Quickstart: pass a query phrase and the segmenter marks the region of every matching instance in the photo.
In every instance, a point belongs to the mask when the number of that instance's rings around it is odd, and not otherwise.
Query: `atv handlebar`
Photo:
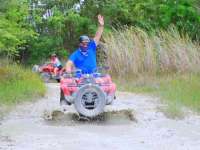
[[[81,77],[86,78],[97,77],[104,76],[106,73],[105,72],[110,69],[109,68],[108,66],[100,66],[102,67],[98,67],[94,69],[92,73],[87,73],[84,71],[80,69],[74,69],[73,71],[69,72],[63,72],[62,76],[65,78],[73,78],[71,77],[79,78]]]

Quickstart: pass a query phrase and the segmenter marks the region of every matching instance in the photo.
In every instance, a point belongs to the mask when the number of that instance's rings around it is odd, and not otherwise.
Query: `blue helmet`
[[[90,40],[88,36],[87,35],[83,35],[79,37],[79,41],[80,43],[84,41],[85,42],[90,42]]]

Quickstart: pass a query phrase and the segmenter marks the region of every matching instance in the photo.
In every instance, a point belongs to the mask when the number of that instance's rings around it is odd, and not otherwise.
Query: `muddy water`
[[[59,107],[59,85],[54,83],[55,84],[48,84],[48,93],[46,97],[34,103],[27,103],[17,107],[0,122],[0,150],[80,150],[94,150],[110,149],[121,150],[170,150],[200,150],[200,117],[191,113],[183,119],[179,120],[173,120],[165,117],[162,112],[159,111],[158,107],[163,107],[156,98],[146,96],[127,93],[117,93],[117,99],[112,106],[107,106],[105,112],[103,119],[90,121],[79,121],[74,116],[76,113],[72,105],[65,108],[68,109],[63,113]],[[50,118],[46,117],[51,114]]]

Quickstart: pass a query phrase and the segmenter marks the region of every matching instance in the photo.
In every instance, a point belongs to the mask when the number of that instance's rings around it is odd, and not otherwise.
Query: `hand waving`
[[[100,26],[104,26],[104,17],[103,16],[99,14],[98,17],[98,21]]]

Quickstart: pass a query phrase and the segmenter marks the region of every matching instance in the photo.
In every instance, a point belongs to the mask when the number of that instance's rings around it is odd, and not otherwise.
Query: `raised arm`
[[[96,44],[97,45],[98,45],[104,29],[104,17],[103,16],[99,14],[98,17],[98,28],[94,38],[94,40]]]

